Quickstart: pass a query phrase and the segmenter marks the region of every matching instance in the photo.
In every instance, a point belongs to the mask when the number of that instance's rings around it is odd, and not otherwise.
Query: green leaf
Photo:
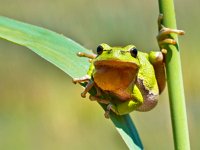
[[[55,65],[66,73],[73,78],[76,77],[80,77],[86,74],[86,72],[89,66],[89,62],[76,56],[76,52],[83,52],[92,53],[77,43],[68,38],[67,38],[60,34],[58,34],[49,30],[32,25],[24,23],[4,17],[0,16],[0,37],[23,46],[27,47],[34,52],[48,61]],[[111,119],[115,125],[117,130],[129,148],[130,149],[139,150],[143,149],[143,147],[136,129],[129,115],[119,116],[112,114]]]
[[[2,17],[0,17],[0,37],[10,41],[27,47],[42,57],[58,67],[70,76],[72,77],[76,77],[83,76],[88,68],[89,64],[89,62],[77,57],[76,53],[80,51],[83,52],[87,51],[87,53],[91,53],[92,52],[88,51],[83,47],[77,43],[68,38],[67,38],[60,34],[58,34],[49,30],[24,23],[17,21],[12,20],[8,18]]]

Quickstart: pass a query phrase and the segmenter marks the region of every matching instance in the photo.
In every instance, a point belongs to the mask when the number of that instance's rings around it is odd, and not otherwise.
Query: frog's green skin
[[[97,49],[97,54],[99,55],[91,54],[79,53],[78,55],[82,57],[87,57],[91,59],[91,63],[90,67],[86,76],[79,78],[73,78],[74,83],[86,82],[87,84],[84,91],[81,94],[82,97],[86,97],[86,93],[93,87],[95,87],[97,92],[95,96],[90,95],[90,99],[98,101],[99,103],[103,103],[107,105],[107,110],[104,117],[109,117],[110,110],[119,115],[127,114],[134,110],[143,111],[148,111],[155,107],[158,101],[159,94],[162,92],[165,86],[165,68],[164,61],[165,55],[167,51],[164,48],[166,44],[176,44],[176,41],[174,39],[170,38],[169,34],[174,33],[179,35],[183,35],[184,31],[175,29],[165,28],[161,23],[163,16],[159,15],[158,21],[159,33],[157,37],[158,43],[161,50],[160,52],[154,52],[146,53],[138,51],[134,45],[129,45],[125,47],[112,47],[106,44],[101,44]]]
[[[93,58],[90,68],[86,77],[89,81],[89,89],[94,85],[99,93],[93,98],[100,102],[102,100],[101,96],[105,94],[103,103],[112,104],[111,110],[120,115],[129,113],[134,110],[143,111],[148,111],[152,109],[157,103],[160,92],[164,89],[165,85],[165,74],[163,62],[163,56],[161,52],[150,52],[149,54],[138,51],[134,45],[129,45],[125,47],[111,47],[106,44],[101,44],[98,48],[102,49],[102,53]],[[137,51],[137,55],[134,58],[131,54],[131,49]],[[157,81],[157,75],[155,74],[156,70],[160,79]],[[81,96],[85,97],[86,92],[82,92],[85,93]],[[85,78],[81,78],[82,82]],[[73,79],[76,81],[81,79]],[[157,68],[154,68],[154,63]],[[161,81],[159,84],[158,81]]]

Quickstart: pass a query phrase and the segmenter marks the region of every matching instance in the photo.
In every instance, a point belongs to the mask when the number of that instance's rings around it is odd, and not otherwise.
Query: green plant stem
[[[166,47],[167,51],[166,62],[166,67],[167,79],[169,95],[172,125],[173,130],[174,144],[176,150],[189,150],[190,148],[189,135],[187,122],[187,118],[185,105],[185,101],[183,84],[181,66],[180,55],[180,51],[178,47],[178,43],[177,45],[167,45]],[[174,5],[173,0],[159,0],[159,5],[160,13],[162,13],[164,17],[163,20],[163,25],[167,27],[176,29],[176,21],[175,16]],[[177,35],[172,34],[171,36],[178,42],[178,40]]]

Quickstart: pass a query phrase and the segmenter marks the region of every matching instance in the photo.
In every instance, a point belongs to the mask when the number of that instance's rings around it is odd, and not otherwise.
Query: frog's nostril
[[[112,53],[112,48],[111,50],[107,50],[107,53],[110,54]]]
[[[124,55],[126,52],[127,51],[121,50],[120,53]]]

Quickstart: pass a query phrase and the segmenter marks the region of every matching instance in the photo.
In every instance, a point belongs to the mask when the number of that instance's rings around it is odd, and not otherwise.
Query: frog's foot
[[[110,117],[110,113],[111,111],[118,115],[119,115],[118,111],[117,111],[115,106],[113,104],[109,103],[107,107],[107,109],[104,114],[105,118],[109,119]]]
[[[90,81],[91,77],[89,75],[85,75],[85,76],[78,78],[73,78],[72,81],[74,84],[79,83],[86,82]]]
[[[75,78],[73,79],[73,83],[77,84],[76,83],[88,82],[86,86],[85,87],[84,91],[81,93],[81,97],[85,98],[87,93],[94,85],[94,81],[90,79],[90,76],[88,75],[86,75],[80,78]]]
[[[80,57],[86,57],[92,59],[96,58],[97,55],[95,54],[88,54],[83,52],[79,52],[76,54]]]
[[[94,81],[92,80],[90,80],[87,84],[84,90],[81,94],[81,97],[85,98],[86,96],[86,95],[94,85]]]
[[[186,33],[182,30],[168,28],[163,25],[162,24],[163,16],[161,13],[158,18],[158,22],[159,34],[157,36],[157,40],[160,48],[162,52],[162,53],[166,54],[166,50],[162,48],[164,47],[163,46],[166,44],[171,44],[175,45],[177,43],[176,40],[175,40],[171,37],[170,36],[171,32],[172,33],[179,35],[183,35]]]
[[[160,30],[158,35],[157,36],[158,43],[161,49],[162,47],[163,49],[163,45],[166,44],[171,44],[175,45],[177,43],[176,40],[172,39],[169,35],[172,33],[174,33],[180,35],[184,35],[184,31],[180,30],[167,28],[163,26],[162,25],[162,29]]]
[[[77,56],[81,57],[85,57],[89,58],[89,62],[91,63],[94,58],[96,58],[97,55],[95,54],[88,54],[83,52],[79,52],[78,51]]]
[[[109,100],[100,98],[101,97],[95,96],[90,95],[90,97],[89,97],[91,101],[96,101],[103,104],[106,104],[107,106],[106,110],[104,114],[105,118],[109,119],[110,117],[110,113],[111,111],[118,115],[119,115],[119,114],[115,106],[111,103],[110,102]]]

